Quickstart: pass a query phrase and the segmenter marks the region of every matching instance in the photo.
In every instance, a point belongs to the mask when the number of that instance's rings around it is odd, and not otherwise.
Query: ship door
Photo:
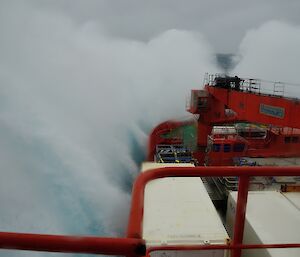
[[[191,95],[190,108],[189,106],[188,111],[194,114],[198,114],[204,110],[207,109],[208,105],[208,92],[203,90],[192,90]]]

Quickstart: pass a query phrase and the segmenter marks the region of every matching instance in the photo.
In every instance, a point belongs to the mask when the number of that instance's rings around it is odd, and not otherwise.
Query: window
[[[285,143],[298,143],[299,141],[299,137],[295,136],[288,136],[284,138]]]
[[[239,131],[238,134],[242,137],[248,137],[249,135],[249,133],[244,131]]]
[[[229,144],[224,144],[224,150],[223,148],[224,152],[230,152],[231,150],[231,145]]]
[[[213,144],[213,152],[220,152],[221,145],[219,144]]]
[[[199,98],[198,101],[198,109],[205,108],[207,107],[207,98]]]
[[[254,132],[250,132],[250,137],[257,138],[263,137],[267,134],[266,133],[265,131],[252,131]]]
[[[236,152],[243,152],[245,147],[245,144],[241,143],[235,143],[233,146],[233,151]]]

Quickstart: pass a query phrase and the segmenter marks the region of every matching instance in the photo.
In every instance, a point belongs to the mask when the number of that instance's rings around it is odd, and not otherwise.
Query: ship
[[[121,238],[0,232],[0,248],[5,249],[54,252],[98,254],[136,257],[140,256],[155,257],[192,257],[196,256],[221,257],[259,256],[261,257],[300,256],[300,119],[300,99],[285,96],[284,83],[274,82],[271,87],[265,87],[261,80],[218,74],[210,75],[206,74],[203,89],[191,89],[191,97],[187,102],[186,109],[192,116],[187,120],[168,120],[157,125],[150,133],[146,160],[142,163],[141,170],[133,185],[130,212],[126,237]]]

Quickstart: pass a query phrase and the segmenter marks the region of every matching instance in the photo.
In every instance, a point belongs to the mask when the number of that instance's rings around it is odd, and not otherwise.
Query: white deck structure
[[[144,207],[143,230],[143,237],[146,241],[147,246],[176,245],[192,245],[215,244],[226,244],[228,237],[227,233],[201,179],[197,178],[178,177],[176,178],[165,178],[153,180],[146,185],[145,192]],[[165,252],[153,253],[152,256],[162,256],[167,254],[169,256],[208,256],[223,257],[225,253],[220,251],[192,251],[186,252],[180,251],[176,253]],[[149,169],[165,167],[193,167],[193,164],[171,164],[149,163],[144,163],[141,170],[146,173]]]
[[[249,191],[247,210],[246,213],[246,220],[244,236],[244,243],[254,244],[299,243],[300,241],[300,193],[282,193],[275,191]],[[274,249],[252,250],[244,250],[242,256],[278,257],[288,256],[291,257],[300,257],[300,248],[295,248],[293,249]],[[237,192],[231,192],[228,199],[227,218],[228,231],[230,235],[232,235],[236,206]]]

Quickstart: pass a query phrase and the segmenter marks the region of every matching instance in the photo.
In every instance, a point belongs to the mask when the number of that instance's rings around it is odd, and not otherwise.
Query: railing
[[[266,88],[265,87],[263,92],[263,88],[261,86],[261,81],[257,79],[243,79],[242,83],[241,81],[241,85],[240,89],[243,91],[245,91],[259,94],[265,92],[263,93],[268,93],[268,89]],[[274,95],[274,92],[269,91],[269,93],[273,93]]]
[[[150,170],[139,175],[134,185],[132,195],[132,201],[127,236],[130,238],[142,238],[142,227],[144,198],[144,190],[147,183],[152,180],[167,177],[215,177],[234,176],[239,177],[238,193],[233,241],[228,245],[205,245],[201,246],[197,245],[189,246],[184,245],[180,246],[161,246],[148,249],[146,251],[171,250],[218,250],[225,249],[232,250],[232,257],[237,257],[241,256],[241,249],[248,249],[275,248],[300,248],[300,243],[284,244],[262,244],[244,245],[242,244],[246,210],[249,183],[250,177],[257,176],[300,176],[300,167],[194,167],[178,167],[174,168],[169,167],[167,168],[163,168]]]
[[[288,96],[291,97],[290,95],[286,94],[285,89],[286,86],[294,86],[294,84],[289,83],[285,83],[277,81],[273,81],[258,79],[245,78],[241,78],[240,86],[239,90],[252,93],[259,94],[265,94],[280,97]],[[225,74],[207,74],[206,72],[204,79],[204,85],[216,86],[216,78],[220,77],[221,78],[229,78],[229,76]],[[228,82],[228,88],[234,88],[234,84],[232,86],[230,82]]]
[[[143,256],[145,253],[145,243],[142,239],[122,238],[105,238],[101,237],[79,236],[48,235],[42,234],[33,234],[0,232],[0,248],[5,249],[25,250],[38,251],[53,252],[76,253],[98,254],[115,255]]]
[[[47,235],[0,232],[0,248],[9,249],[55,252],[78,253],[89,253],[113,255],[136,256],[142,256],[149,255],[150,252],[162,250],[217,250],[225,249],[232,250],[232,256],[237,257],[241,255],[241,249],[248,249],[281,248],[300,248],[300,243],[282,244],[260,244],[246,245],[242,245],[249,183],[250,176],[300,176],[300,167],[195,167],[177,167],[175,168],[163,168],[151,170],[140,174],[136,180],[133,188],[132,197],[132,201],[128,229],[127,238],[106,238],[82,236],[84,237],[74,236]],[[162,246],[146,248],[146,244],[142,237],[142,228],[144,197],[144,192],[146,184],[152,180],[167,177],[222,177],[224,176],[235,176],[239,177],[238,193],[233,241],[228,245],[190,245]]]

